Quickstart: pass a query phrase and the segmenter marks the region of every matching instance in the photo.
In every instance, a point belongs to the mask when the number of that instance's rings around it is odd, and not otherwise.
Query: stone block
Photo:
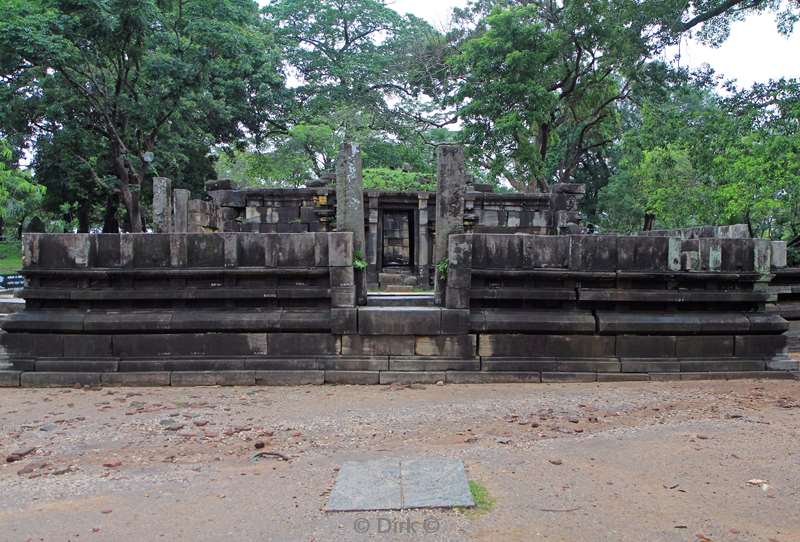
[[[187,266],[194,267],[222,268],[226,266],[225,249],[224,237],[220,234],[213,234],[206,233],[202,234],[188,234],[185,236],[187,253]]]
[[[172,180],[162,177],[154,177],[152,181],[153,185],[153,222],[156,233],[170,233],[172,230]]]
[[[468,309],[470,305],[470,290],[466,288],[455,288],[447,286],[446,291],[446,297],[445,304],[447,309]]]
[[[170,386],[170,373],[165,371],[159,372],[126,372],[102,373],[101,380],[102,385],[107,386],[142,387],[161,386]]]
[[[619,361],[613,358],[610,359],[604,358],[598,359],[575,360],[563,361],[558,361],[556,371],[569,373],[574,372],[582,372],[613,373],[620,372],[621,367]]]
[[[677,372],[669,372],[667,373],[650,373],[649,375],[651,381],[656,381],[660,382],[681,380],[681,373]]]
[[[11,358],[23,358],[43,356],[56,357],[63,356],[63,335],[26,333],[6,333],[1,336],[2,340],[2,345]]]
[[[446,335],[451,334],[455,335],[466,334],[470,329],[470,313],[469,309],[452,309],[449,308],[441,310],[441,333]]]
[[[250,370],[316,370],[322,368],[317,358],[311,357],[290,357],[288,358],[245,358],[243,361],[243,368]]]
[[[784,335],[737,335],[735,338],[735,355],[738,357],[758,357],[769,358],[778,355],[785,354],[787,350],[787,337]]]
[[[522,236],[514,234],[482,234],[473,236],[472,247],[472,268],[489,269],[493,268],[506,269],[516,269],[521,267],[523,260],[522,253]]]
[[[210,356],[237,356],[260,355],[267,354],[268,350],[267,337],[265,333],[206,333],[202,335],[203,347],[203,353]]]
[[[480,359],[451,359],[408,357],[391,357],[389,361],[389,370],[394,371],[478,371],[481,369]]]
[[[121,334],[112,336],[113,355],[125,357],[138,357],[180,355],[204,355],[205,343],[203,334],[185,333],[187,334]]]
[[[559,363],[556,359],[548,358],[522,357],[517,358],[511,357],[505,357],[495,358],[487,357],[481,359],[481,368],[483,371],[494,372],[506,371],[515,372],[524,372],[559,371]]]
[[[324,379],[325,383],[334,384],[347,384],[362,385],[379,384],[380,380],[380,373],[377,371],[350,371],[326,370],[324,373]]]
[[[188,219],[189,215],[188,210],[188,204],[191,192],[185,189],[175,189],[173,192],[173,231],[177,233],[188,233]]]
[[[597,373],[589,372],[542,372],[542,383],[564,383],[587,382],[597,382]]]
[[[438,382],[444,382],[446,378],[446,373],[442,371],[441,372],[433,371],[382,371],[380,374],[380,384],[435,384]]]
[[[520,237],[522,238],[522,248],[523,252],[522,267],[527,269],[542,268],[565,269],[569,267],[570,257],[570,240],[569,236],[549,236],[525,235]]]
[[[358,332],[357,317],[357,310],[354,308],[332,308],[330,312],[330,321],[331,333],[338,334],[355,334]]]
[[[87,234],[42,234],[32,238],[38,245],[38,254],[37,263],[38,267],[63,269],[74,268],[85,268],[89,266],[91,249],[91,236]]]
[[[267,267],[310,267],[315,265],[315,234],[311,233],[299,233],[297,234],[272,234],[266,235],[265,253]]]
[[[472,358],[476,356],[477,336],[473,334],[468,335],[423,336],[415,337],[415,352],[417,356],[447,357],[464,358]]]
[[[688,336],[677,338],[676,347],[676,355],[680,358],[728,357],[734,355],[734,342],[732,336]]]
[[[216,384],[222,386],[250,386],[255,385],[255,372],[251,370],[229,370],[225,371],[217,371],[214,373],[216,376]]]
[[[133,266],[137,268],[165,268],[171,266],[171,236],[168,234],[128,234],[131,243],[133,256],[132,261]]]
[[[481,357],[517,357],[522,356],[543,357],[547,357],[547,335],[504,334],[478,334],[478,352]]]
[[[339,343],[336,336],[331,334],[297,333],[272,333],[267,336],[269,352],[271,356],[280,357],[310,355],[334,355],[339,353]]]
[[[448,371],[446,374],[446,382],[454,384],[504,383],[541,383],[541,372],[472,372]]]
[[[85,386],[97,386],[101,385],[102,373],[74,372],[25,372],[21,374],[21,387],[71,387],[79,384]]]
[[[441,333],[441,310],[437,307],[360,307],[358,317],[359,333],[363,335],[437,335]]]
[[[236,243],[236,262],[239,267],[262,267],[266,264],[265,247],[265,236],[260,234],[246,233],[231,234]]]
[[[608,235],[570,235],[570,269],[574,271],[615,271],[617,267],[617,246],[618,236]]]
[[[617,268],[621,271],[632,271],[665,272],[670,268],[669,251],[669,237],[641,236],[619,236],[617,240]]]
[[[676,355],[676,344],[677,340],[675,336],[655,336],[633,335],[619,335],[616,339],[616,354],[621,357],[630,357],[634,358],[641,357],[661,357],[674,358]]]
[[[372,336],[350,335],[343,335],[341,338],[341,355],[346,356],[413,356],[415,352],[416,342],[414,336]]]
[[[301,385],[320,385],[325,382],[324,371],[318,370],[288,371],[255,371],[255,379],[256,385],[296,386]]]
[[[173,386],[213,386],[217,385],[217,373],[210,371],[206,372],[184,371],[180,371],[176,372],[172,372],[170,384]]]
[[[121,261],[120,244],[121,236],[118,234],[97,234],[91,236],[91,252],[90,261],[92,267],[117,268],[122,265]]]
[[[790,329],[789,322],[778,314],[772,313],[746,313],[745,315],[750,322],[750,332],[763,333],[780,334]]]
[[[621,372],[628,373],[659,373],[680,372],[680,363],[675,359],[654,359],[650,358],[636,359],[627,359],[623,358],[621,360]]]
[[[650,375],[646,373],[597,373],[597,382],[615,382],[638,381],[650,381]]]
[[[719,360],[687,361],[685,360],[680,361],[681,372],[719,372],[742,371],[761,371],[765,370],[765,362],[762,360],[738,360],[725,359]]]
[[[778,269],[787,267],[787,243],[784,241],[771,241],[771,267]]]
[[[98,373],[107,372],[116,372],[118,369],[118,361],[115,359],[87,359],[65,358],[37,358],[35,361],[35,371],[40,372],[94,372]]]
[[[559,358],[586,358],[609,357],[615,355],[615,337],[611,337],[588,335],[548,335],[547,339],[545,352],[547,356],[551,356]]]
[[[346,357],[336,356],[334,357],[321,357],[316,359],[319,369],[339,371],[380,371],[389,369],[389,360],[388,356],[359,357]]]
[[[83,322],[83,329],[87,332],[107,332],[122,331],[130,333],[137,332],[158,332],[170,330],[174,313],[165,311],[117,310],[110,311],[92,311],[86,313]]]
[[[15,387],[20,387],[20,379],[21,371],[14,371],[0,370],[0,388]]]
[[[92,335],[83,334],[79,335],[63,335],[63,352],[65,357],[86,357],[111,356],[113,352],[111,335]]]
[[[353,261],[353,254],[352,233],[348,232],[327,233],[328,238],[329,256],[328,265],[332,267],[352,267]]]
[[[83,332],[85,315],[84,311],[66,310],[49,310],[27,309],[10,316],[3,324],[3,329],[10,332]]]
[[[487,309],[482,312],[482,317],[475,320],[478,326],[476,329],[480,331],[511,332],[534,332],[538,333],[561,332],[579,334],[583,333],[592,334],[595,330],[595,319],[590,310],[579,311],[575,310],[541,310],[519,309]]]

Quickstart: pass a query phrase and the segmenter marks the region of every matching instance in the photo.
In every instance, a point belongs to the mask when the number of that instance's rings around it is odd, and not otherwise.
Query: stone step
[[[5,314],[20,312],[25,309],[25,300],[13,297],[3,296],[0,299],[0,313]]]
[[[367,299],[367,306],[400,307],[425,307],[434,305],[434,296],[431,294],[394,294],[389,293],[385,294],[370,294]]]
[[[416,286],[417,282],[417,276],[409,274],[393,273],[380,272],[379,275],[379,284],[383,287],[391,285],[401,285]]]
[[[393,293],[409,293],[414,291],[415,286],[407,285],[386,285],[382,290],[389,293],[395,292]]]

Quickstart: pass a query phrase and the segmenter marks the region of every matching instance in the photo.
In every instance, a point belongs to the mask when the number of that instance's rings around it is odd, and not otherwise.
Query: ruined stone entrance
[[[410,274],[413,261],[413,239],[411,235],[413,218],[411,210],[385,210],[383,214],[382,243],[382,261],[384,268],[406,268]]]

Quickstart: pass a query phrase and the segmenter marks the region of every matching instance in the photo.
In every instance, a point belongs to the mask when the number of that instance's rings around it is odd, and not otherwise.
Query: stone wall
[[[0,385],[167,385],[458,382],[550,382],[791,376],[798,364],[785,356],[787,320],[765,309],[776,297],[766,289],[771,276],[772,245],[761,240],[635,236],[452,234],[448,249],[447,306],[355,306],[351,233],[262,234],[257,232],[216,234],[30,235],[23,240],[26,310],[5,321],[2,339],[14,369],[0,372]]]
[[[751,239],[686,239],[651,236],[592,236],[476,235],[451,236],[446,300],[449,309],[469,309],[471,330],[476,333],[483,370],[589,370],[631,373],[654,373],[741,370],[758,371],[768,368],[797,368],[786,356],[786,320],[765,309],[776,297],[765,289],[770,279],[771,242]]]

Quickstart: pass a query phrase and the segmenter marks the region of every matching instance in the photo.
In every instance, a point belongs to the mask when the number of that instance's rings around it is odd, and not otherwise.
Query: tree
[[[129,231],[142,231],[141,198],[146,179],[156,173],[196,158],[198,149],[208,149],[211,144],[237,142],[250,130],[258,130],[272,101],[280,94],[282,81],[276,69],[277,61],[267,28],[258,15],[258,6],[251,0],[144,0],[136,2],[121,0],[42,0],[34,2],[6,2],[5,17],[0,23],[0,97],[6,104],[0,117],[2,129],[17,145],[36,144],[41,137],[55,140],[62,129],[82,134],[80,139],[102,141],[100,150],[95,143],[73,147],[75,153],[66,167],[80,185],[94,184],[100,194],[118,192],[126,209]],[[115,186],[106,186],[109,174],[115,178]]]
[[[264,7],[264,15],[275,27],[285,64],[285,73],[291,88],[291,100],[287,102],[280,121],[270,122],[256,146],[269,163],[292,163],[293,175],[303,175],[294,168],[303,161],[291,157],[306,154],[307,176],[318,176],[333,169],[340,145],[346,138],[366,145],[369,141],[404,142],[414,145],[429,127],[416,116],[423,90],[414,80],[418,78],[419,45],[437,34],[427,23],[415,17],[399,15],[382,0],[272,0]]]
[[[481,165],[495,175],[503,176],[515,189],[523,191],[547,190],[551,182],[568,182],[591,154],[612,144],[619,131],[619,107],[638,87],[663,74],[661,66],[647,61],[652,49],[643,35],[646,22],[635,17],[630,4],[611,0],[602,0],[589,3],[536,2],[494,9],[461,47],[461,52],[451,60],[461,79],[454,99],[461,107],[459,115],[464,124],[464,135],[473,156],[481,156]]]
[[[4,140],[0,139],[0,239],[4,233],[4,226],[9,222],[15,222],[17,226],[17,233],[21,232],[23,223],[33,210],[37,209],[45,192],[44,187],[35,183],[28,172],[19,170],[13,160],[12,149]]]

